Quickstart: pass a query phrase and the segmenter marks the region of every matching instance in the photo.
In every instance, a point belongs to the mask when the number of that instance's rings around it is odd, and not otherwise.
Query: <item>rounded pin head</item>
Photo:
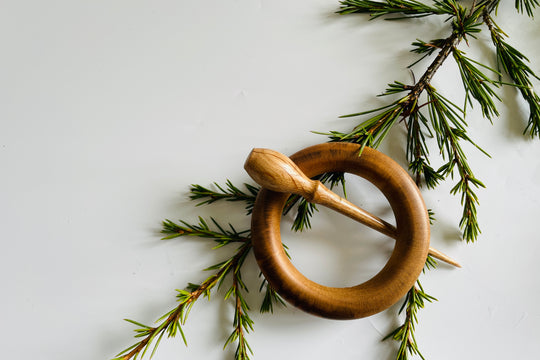
[[[270,190],[278,192],[299,194],[304,196],[312,193],[316,186],[316,182],[308,178],[298,167],[293,161],[286,156],[276,151],[268,149],[254,148],[249,155],[245,163],[244,167],[248,174],[260,185]]]

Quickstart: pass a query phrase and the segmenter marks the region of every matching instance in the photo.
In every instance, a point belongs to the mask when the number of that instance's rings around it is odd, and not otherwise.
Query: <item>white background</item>
[[[127,317],[149,324],[175,305],[175,289],[206,278],[202,269],[227,257],[233,249],[209,251],[213,243],[192,237],[160,242],[160,222],[166,218],[195,222],[199,214],[244,229],[250,225],[240,204],[224,204],[197,208],[186,198],[190,183],[249,182],[242,165],[252,147],[269,147],[288,154],[326,139],[309,131],[349,130],[359,119],[337,119],[341,115],[377,106],[383,100],[375,97],[393,80],[411,82],[411,74],[405,67],[417,58],[409,52],[411,41],[447,36],[449,30],[439,17],[400,22],[369,21],[366,16],[336,16],[337,2],[318,0],[101,1],[0,1],[0,217],[1,349],[6,359],[109,359],[133,342],[131,325],[121,320]],[[423,191],[427,205],[437,213],[431,244],[462,262],[462,270],[443,265],[421,277],[426,291],[440,300],[421,311],[416,337],[426,359],[532,359],[536,356],[540,329],[538,264],[538,209],[540,202],[540,141],[521,137],[528,111],[514,89],[502,89],[501,117],[492,125],[475,111],[469,112],[470,135],[492,155],[492,160],[468,147],[470,164],[488,188],[479,191],[482,234],[477,244],[460,243],[457,225],[461,210],[458,197],[449,195],[450,181],[435,191]],[[331,321],[310,316],[290,307],[278,309],[273,316],[259,314],[258,269],[250,256],[244,270],[255,329],[248,338],[258,360],[311,358],[392,359],[396,345],[379,340],[397,325],[397,306],[370,318],[352,321]],[[300,235],[284,231],[296,266],[314,280],[334,286],[352,285],[368,278],[381,269],[393,245],[340,216],[322,210],[316,215],[314,230]],[[234,348],[221,349],[231,329],[232,305],[221,301],[220,293],[195,305],[185,329],[189,344],[186,349],[180,339],[164,340],[154,359],[232,359]],[[535,73],[540,73],[539,23],[514,13],[511,2],[503,2],[498,22],[510,34],[510,42],[528,55]],[[455,65],[450,58],[432,83],[449,97],[461,103],[463,96]],[[349,184],[350,198],[369,210],[389,216],[381,199],[365,184],[355,180]],[[395,128],[381,150],[404,166],[404,128]],[[468,47],[459,47],[481,61],[493,61],[489,40],[484,33]],[[422,62],[412,70],[417,79],[429,62]],[[441,164],[433,150],[434,165]]]

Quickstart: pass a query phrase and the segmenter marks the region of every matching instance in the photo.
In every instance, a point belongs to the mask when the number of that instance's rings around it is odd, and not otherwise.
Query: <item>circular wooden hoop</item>
[[[417,187],[406,171],[390,158],[377,151],[366,147],[359,157],[360,145],[347,143],[326,143],[306,148],[290,157],[309,178],[327,172],[346,172],[360,176],[371,182],[385,195],[395,215],[398,235],[393,253],[382,270],[369,280],[357,286],[343,288],[327,287],[309,280],[295,268],[284,252],[280,234],[280,223],[283,209],[289,194],[274,192],[264,188],[259,193],[253,210],[252,221],[252,240],[255,256],[261,270],[271,286],[285,299],[295,306],[309,313],[323,317],[335,319],[354,319],[369,316],[386,309],[397,302],[413,285],[423,269],[428,252],[430,231],[428,214],[423,200]]]

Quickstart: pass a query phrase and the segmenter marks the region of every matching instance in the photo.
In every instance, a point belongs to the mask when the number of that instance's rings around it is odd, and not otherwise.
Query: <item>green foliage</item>
[[[289,213],[294,207],[296,204],[296,214],[294,218],[292,226],[292,230],[297,231],[302,231],[311,228],[311,219],[315,211],[318,211],[316,205],[312,203],[307,202],[305,199],[298,195],[292,195],[288,200],[285,206],[284,213],[285,215]]]
[[[343,118],[363,118],[348,132],[332,131],[325,133],[331,141],[346,141],[376,148],[381,145],[394,125],[401,123],[406,127],[407,135],[406,155],[410,170],[419,186],[422,182],[429,188],[434,188],[443,180],[453,178],[456,182],[450,193],[459,195],[463,211],[459,225],[466,241],[475,241],[481,232],[477,219],[478,198],[476,190],[485,186],[475,176],[461,144],[468,142],[487,155],[468,135],[465,117],[467,105],[479,104],[483,116],[491,120],[499,115],[496,104],[501,100],[496,90],[501,85],[514,85],[529,106],[530,112],[525,132],[533,137],[540,136],[540,98],[533,89],[532,79],[539,79],[527,64],[528,58],[508,43],[506,34],[494,21],[492,15],[497,10],[500,0],[473,0],[468,7],[455,0],[432,1],[428,4],[413,0],[343,0],[338,14],[362,13],[370,15],[372,19],[383,17],[389,20],[401,20],[441,14],[441,26],[448,26],[448,36],[427,42],[419,39],[412,43],[412,51],[420,56],[411,66],[428,57],[435,57],[418,81],[408,84],[396,81],[390,84],[382,95],[390,99],[387,104],[373,109],[343,116]],[[249,315],[250,308],[243,295],[249,290],[241,277],[243,265],[252,248],[250,230],[237,231],[233,225],[223,226],[211,217],[209,222],[200,217],[197,223],[164,221],[162,232],[167,239],[189,236],[211,240],[218,244],[213,248],[221,248],[234,243],[235,247],[229,257],[205,269],[212,273],[200,284],[189,283],[185,289],[177,291],[176,306],[157,320],[155,326],[148,326],[133,320],[125,320],[136,326],[135,335],[137,342],[117,355],[114,360],[142,359],[150,348],[150,359],[165,334],[169,337],[179,336],[187,343],[182,327],[196,301],[201,297],[210,299],[211,292],[220,288],[227,283],[224,299],[234,306],[233,329],[224,346],[236,344],[235,360],[248,360],[252,352],[245,335],[253,330],[253,322]],[[395,339],[400,345],[395,359],[406,360],[414,354],[424,358],[420,352],[414,334],[419,309],[436,299],[424,292],[418,281],[408,292],[400,312],[405,314],[403,323],[384,339]],[[227,179],[225,185],[213,184],[216,190],[198,185],[191,185],[189,197],[199,205],[212,204],[221,200],[244,203],[247,215],[251,213],[259,188],[245,183],[242,190]],[[458,67],[464,89],[464,104],[463,109],[451,102],[432,86],[431,79],[451,54]],[[498,71],[467,56],[458,47],[462,41],[471,46],[470,40],[474,40],[482,30],[483,25],[487,25],[495,49]],[[318,208],[298,196],[290,196],[284,210],[284,215],[294,211],[293,230],[299,231],[311,227],[311,217]],[[263,278],[259,290],[265,293],[259,311],[273,313],[276,305],[286,305],[279,295]],[[326,173],[315,178],[331,187],[342,186],[345,193],[344,173]],[[515,0],[515,10],[531,17],[539,2],[535,0]],[[431,166],[428,142],[432,139],[436,142],[443,164],[437,170]],[[429,255],[424,270],[436,267],[436,261]],[[502,83],[502,72],[510,78],[512,84]],[[434,221],[433,212],[429,210],[430,221]]]
[[[483,183],[475,177],[468,163],[464,152],[460,144],[461,139],[476,145],[466,134],[465,129],[466,124],[464,120],[461,116],[459,108],[439,94],[431,85],[426,88],[428,99],[429,109],[431,121],[440,151],[442,157],[447,161],[437,172],[442,176],[453,175],[454,169],[456,169],[459,176],[458,183],[452,188],[451,193],[454,194],[461,193],[461,203],[463,207],[463,213],[459,224],[463,231],[463,238],[467,241],[475,241],[480,233],[480,229],[477,219],[477,212],[478,198],[473,188],[484,187]]]
[[[517,10],[521,13],[526,12],[528,16],[533,17],[534,15],[533,11],[536,7],[540,5],[540,2],[537,0],[515,0],[515,6]]]
[[[425,135],[426,131],[431,136],[431,131],[428,126],[428,120],[419,109],[415,107],[408,118],[407,125],[407,135],[409,140],[407,144],[407,150],[406,155],[409,160],[409,169],[416,177],[416,184],[421,185],[422,176],[424,179],[425,183],[428,188],[433,188],[437,186],[439,182],[444,178],[429,165],[429,152],[427,148]]]
[[[404,105],[411,99],[406,96],[384,107],[342,116],[342,118],[353,117],[376,113],[358,125],[349,133],[344,133],[337,131],[331,131],[325,135],[330,136],[331,141],[344,141],[362,144],[362,151],[365,146],[376,148],[383,142],[389,131],[402,115],[404,111]],[[395,91],[394,87],[391,91]],[[384,111],[378,112],[380,110]]]
[[[341,9],[337,12],[341,14],[362,13],[366,13],[371,15],[373,19],[386,15],[402,15],[397,19],[406,18],[422,17],[432,15],[453,14],[453,10],[451,5],[454,1],[434,1],[433,5],[427,5],[422,2],[413,0],[387,0],[383,1],[357,0],[345,0],[341,2]]]
[[[242,191],[229,180],[227,180],[224,187],[215,182],[214,181],[214,186],[219,190],[215,191],[197,184],[191,185],[190,192],[190,199],[195,200],[200,200],[198,206],[207,204],[211,204],[217,201],[222,200],[237,202],[245,202],[247,214],[251,214],[251,213],[259,188],[255,186],[245,183],[244,186],[247,191]]]
[[[132,320],[126,320],[138,326],[135,337],[143,339],[122,352],[113,360],[123,360],[136,359],[140,355],[142,359],[155,339],[157,339],[151,354],[151,358],[164,334],[167,333],[168,337],[174,337],[179,333],[186,344],[188,343],[182,328],[193,305],[202,296],[210,299],[211,290],[216,287],[220,288],[227,276],[232,276],[232,284],[225,295],[225,299],[234,298],[235,314],[233,325],[234,329],[225,346],[237,342],[236,360],[248,360],[249,346],[245,338],[245,334],[252,329],[253,323],[248,314],[249,308],[242,295],[242,291],[248,291],[241,277],[241,269],[245,259],[252,249],[250,234],[250,230],[236,231],[231,224],[228,229],[223,228],[218,222],[212,219],[213,223],[217,229],[213,231],[203,218],[199,218],[199,224],[190,224],[182,220],[180,225],[168,220],[164,220],[162,233],[168,235],[163,239],[171,239],[186,236],[194,236],[213,240],[218,242],[217,248],[233,243],[241,243],[231,257],[207,268],[206,271],[214,271],[201,285],[189,283],[185,290],[177,290],[178,306],[156,320],[159,324],[156,328],[144,325]]]
[[[452,24],[452,30],[462,38],[466,40],[468,35],[475,38],[475,34],[479,33],[481,24],[478,20],[486,8],[493,1],[489,0],[475,2],[474,6],[469,9],[459,4],[454,0],[446,2],[451,3],[452,10],[454,10]]]
[[[152,347],[151,358],[165,333],[170,337],[174,337],[179,334],[187,346],[187,340],[182,328],[192,307],[201,296],[210,299],[212,289],[220,289],[227,279],[232,277],[232,283],[225,293],[224,300],[232,300],[234,307],[233,330],[225,343],[225,347],[236,343],[235,360],[249,360],[252,351],[246,338],[246,334],[253,330],[253,321],[249,315],[250,308],[243,295],[248,289],[241,276],[243,265],[252,248],[250,230],[237,231],[231,223],[226,228],[219,224],[215,219],[211,218],[211,225],[200,216],[197,224],[191,224],[182,220],[177,223],[170,220],[164,220],[162,233],[166,235],[163,239],[168,240],[188,236],[192,236],[218,242],[214,249],[233,244],[239,244],[232,255],[228,258],[204,269],[213,273],[200,284],[189,283],[185,290],[177,290],[177,306],[159,318],[156,327],[147,326],[133,320],[126,320],[137,326],[135,338],[142,339],[117,355],[113,360],[126,360],[142,358],[146,355],[148,349]],[[276,304],[286,306],[283,300],[264,279],[259,290],[265,289],[265,295],[260,307],[261,312],[272,312]],[[246,203],[252,203],[252,199],[240,194]],[[221,199],[230,200],[230,197],[221,197],[210,202],[211,203]],[[236,189],[231,183],[229,189]],[[200,190],[204,187],[193,186]],[[192,198],[197,201],[200,197]]]
[[[442,49],[447,41],[447,39],[435,39],[428,42],[422,40],[418,39],[412,43],[413,48],[411,52],[424,55],[407,67],[409,68],[415,65],[419,62],[425,58],[430,56],[438,50]]]
[[[426,302],[436,301],[436,299],[425,292],[420,284],[417,280],[417,285],[412,287],[407,294],[404,302],[399,312],[402,313],[405,309],[405,318],[403,324],[394,330],[382,340],[392,339],[400,343],[396,358],[396,360],[408,360],[410,355],[417,355],[425,360],[425,359],[419,350],[416,339],[414,335],[415,327],[418,322],[417,310],[424,308]]]
[[[403,18],[445,14],[450,26],[448,38],[435,39],[428,42],[418,39],[414,42],[412,51],[422,56],[419,60],[437,54],[435,58],[418,81],[410,85],[398,82],[391,83],[382,95],[399,95],[398,99],[377,108],[348,115],[343,117],[367,117],[348,132],[331,131],[327,133],[331,141],[342,141],[353,142],[376,148],[383,142],[390,129],[398,123],[405,123],[407,131],[406,155],[409,162],[409,169],[415,177],[418,184],[425,183],[427,187],[434,188],[444,179],[458,175],[458,180],[450,193],[460,195],[463,211],[460,225],[465,241],[474,241],[479,237],[480,229],[477,219],[478,197],[474,190],[485,186],[474,175],[461,146],[461,142],[469,142],[485,153],[467,136],[467,125],[464,119],[467,105],[472,106],[473,102],[480,106],[483,116],[491,120],[499,115],[496,103],[501,100],[496,91],[501,84],[500,72],[469,57],[456,46],[464,39],[470,47],[469,38],[475,39],[482,30],[482,25],[487,24],[496,50],[499,67],[507,73],[529,106],[530,114],[526,131],[532,136],[540,136],[540,97],[533,91],[531,78],[538,78],[527,65],[525,56],[506,42],[504,32],[492,21],[491,14],[497,10],[500,1],[491,0],[475,1],[468,8],[454,0],[436,1],[429,5],[416,1],[352,1],[342,1],[340,14],[359,13],[370,14],[373,18],[384,16]],[[451,54],[458,67],[464,90],[465,104],[462,109],[437,92],[431,84],[433,75]],[[436,139],[441,155],[445,162],[439,169],[434,169],[430,164],[428,140],[432,137]],[[534,1],[516,1],[516,10],[532,15],[532,11],[538,3]],[[298,223],[309,223],[306,219]]]
[[[274,306],[277,305],[286,306],[285,302],[279,294],[269,285],[267,280],[263,277],[259,290],[261,293],[264,289],[265,294],[262,302],[260,308],[260,313],[274,313]]]
[[[491,35],[492,41],[496,49],[497,63],[498,67],[508,75],[519,90],[523,98],[528,104],[530,110],[528,124],[525,130],[531,137],[540,136],[540,98],[533,89],[531,78],[539,79],[527,64],[528,60],[526,56],[505,41],[506,35],[501,28],[497,26],[492,18],[487,14],[484,19],[490,31]]]
[[[181,221],[181,225],[175,223],[168,219],[163,222],[163,228],[161,232],[166,235],[162,240],[167,240],[182,236],[192,236],[215,239],[213,240],[219,244],[214,248],[218,248],[233,242],[243,242],[250,241],[248,235],[251,230],[246,230],[238,232],[230,223],[228,229],[223,228],[215,219],[211,218],[212,223],[217,227],[217,230],[211,230],[206,221],[201,217],[199,217],[199,224],[190,224],[184,221]]]
[[[483,72],[480,67],[487,69],[499,75],[497,71],[479,63],[465,56],[463,52],[457,49],[454,49],[453,54],[455,60],[459,68],[460,74],[466,94],[466,102],[472,105],[471,96],[480,104],[483,115],[490,120],[495,116],[499,116],[494,100],[495,99],[500,101],[500,98],[493,89],[493,87],[499,87],[498,82],[492,79]]]
[[[423,271],[424,272],[427,270],[435,269],[436,268],[438,264],[436,260],[429,254],[428,254],[425,265]],[[431,214],[430,212],[430,220],[432,219]]]
[[[248,253],[249,252],[244,251],[241,256],[233,261],[232,272],[233,281],[231,286],[225,296],[225,300],[234,297],[235,307],[233,326],[233,330],[229,337],[225,343],[224,348],[231,344],[237,343],[235,354],[235,360],[247,360],[252,352],[245,336],[246,333],[253,329],[253,320],[250,318],[248,313],[250,309],[245,299],[242,294],[242,290],[247,292],[247,288],[241,277],[241,268]],[[247,246],[251,247],[251,244],[243,246]]]

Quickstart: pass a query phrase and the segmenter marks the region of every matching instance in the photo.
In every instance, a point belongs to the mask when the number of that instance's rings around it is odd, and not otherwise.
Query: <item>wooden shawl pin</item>
[[[267,149],[253,149],[245,165],[246,171],[258,184],[270,190],[283,193],[297,194],[303,197],[309,202],[322,205],[349,217],[394,239],[397,237],[397,230],[393,225],[362,209],[331,191],[319,181],[313,180],[306,176],[290,158],[278,152]],[[429,246],[428,254],[455,267],[462,266],[452,258]]]

